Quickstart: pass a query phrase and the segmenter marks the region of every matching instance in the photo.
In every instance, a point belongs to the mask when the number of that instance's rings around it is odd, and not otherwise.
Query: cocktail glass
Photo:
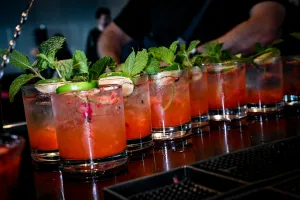
[[[181,138],[190,135],[191,123],[190,104],[189,87],[188,70],[184,70],[168,71],[161,72],[155,75],[150,75],[150,93],[151,105],[152,127],[152,136],[154,140],[171,140]]]
[[[208,125],[208,100],[207,79],[207,73],[205,67],[206,66],[201,66],[201,68],[196,66],[196,67],[191,68],[189,71],[189,79],[190,101],[191,112],[192,122],[192,128],[200,128]]]
[[[134,152],[146,149],[153,145],[152,137],[151,124],[151,112],[150,101],[148,75],[140,75],[133,78],[133,82],[134,86],[133,92],[128,96],[124,97],[125,124],[126,130],[128,152]]]
[[[244,63],[235,62],[227,63],[207,64],[208,82],[208,95],[209,93],[208,101],[210,121],[220,123],[235,122],[230,124],[230,126],[235,126],[234,124],[238,125],[236,126],[245,125],[240,121],[247,116],[246,97],[246,81],[245,74],[246,72]]]
[[[281,58],[279,56],[266,59],[261,59],[254,61],[257,63],[254,65],[247,65],[246,73],[247,85],[247,91],[248,113],[249,116],[253,115],[255,116],[259,115],[272,114],[280,112],[283,108],[283,82],[282,63]]]
[[[0,198],[4,200],[13,199],[14,194],[13,193],[14,190],[17,185],[18,181],[20,166],[21,155],[25,145],[25,141],[22,137],[5,133],[6,134],[0,135],[0,189],[1,193],[0,194]]]
[[[285,103],[290,106],[295,105],[300,105],[300,56],[289,56],[287,57],[283,57],[283,81],[284,99]]]
[[[52,95],[52,100],[53,110],[56,126],[56,130],[61,162],[61,168],[63,173],[78,178],[87,178],[104,176],[121,168],[127,163],[127,151],[124,112],[122,90],[120,85],[103,85],[97,89],[93,89],[86,91],[75,91]]]
[[[22,89],[23,100],[27,125],[28,132],[31,150],[31,155],[33,159],[34,163],[41,164],[59,164],[59,155],[55,127],[52,110],[51,97],[49,93],[43,93],[38,91],[32,84],[28,86],[24,86]]]

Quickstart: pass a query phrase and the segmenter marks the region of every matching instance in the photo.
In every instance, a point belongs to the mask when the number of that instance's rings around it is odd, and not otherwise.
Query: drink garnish
[[[99,78],[98,84],[101,85],[111,84],[115,84],[122,85],[122,92],[124,97],[126,97],[133,93],[134,87],[133,78],[138,75],[144,70],[147,65],[148,61],[148,54],[147,52],[144,48],[142,51],[138,51],[136,55],[134,49],[131,53],[127,58],[124,63],[121,64],[121,70],[118,72],[110,72],[102,74]]]
[[[97,82],[77,82],[73,83],[68,83],[58,87],[56,90],[56,93],[59,94],[60,94],[72,91],[75,92],[73,91],[78,91],[89,90],[95,88],[99,87],[98,86]]]
[[[70,82],[79,82],[90,81],[94,79],[99,77],[104,71],[107,66],[114,66],[115,64],[111,57],[104,57],[95,62],[89,69],[91,62],[88,62],[87,58],[83,51],[76,50],[72,58],[72,59],[61,60],[57,60],[55,56],[59,49],[61,49],[64,42],[65,42],[66,38],[58,36],[54,36],[45,41],[41,44],[39,48],[39,53],[35,62],[31,64],[27,56],[16,50],[11,53],[10,60],[10,64],[20,69],[32,72],[28,74],[23,74],[18,77],[14,80],[10,86],[9,91],[9,96],[10,102],[13,102],[15,96],[24,84],[33,79],[41,79],[35,83],[36,89],[44,93],[48,93],[55,92],[56,88],[61,85]],[[54,69],[57,73],[59,77],[58,79],[47,79],[42,76],[41,72],[48,68]],[[7,50],[3,49],[0,52],[0,56],[4,55]]]

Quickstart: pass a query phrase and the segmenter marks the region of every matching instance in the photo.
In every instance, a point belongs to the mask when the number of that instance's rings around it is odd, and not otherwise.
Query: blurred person
[[[249,0],[245,1],[235,0],[187,0],[183,3],[179,0],[169,0],[161,1],[155,0],[150,2],[145,0],[130,0],[120,13],[101,35],[98,45],[98,51],[101,56],[112,56],[118,63],[123,62],[119,59],[126,56],[122,55],[122,50],[125,45],[133,41],[143,41],[144,48],[148,48],[154,46],[169,46],[173,41],[178,40],[182,43],[187,43],[193,40],[200,40],[202,45],[198,46],[196,51],[203,52],[203,44],[215,40],[224,43],[223,48],[229,50],[233,53],[237,53],[248,54],[253,52],[255,43],[259,42],[264,46],[269,44],[282,36],[283,32],[282,28],[286,20],[294,20],[289,18],[288,14],[293,7],[287,0],[272,0],[268,1],[260,0]]]
[[[99,37],[104,30],[111,21],[111,13],[109,9],[107,8],[99,7],[96,12],[95,17],[97,21],[97,27],[94,28],[89,32],[86,47],[86,53],[88,60],[93,62],[94,61],[98,60],[99,58],[97,51],[97,44]]]

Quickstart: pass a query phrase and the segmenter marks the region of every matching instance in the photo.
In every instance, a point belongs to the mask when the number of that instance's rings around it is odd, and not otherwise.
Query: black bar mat
[[[294,137],[296,138],[281,141],[279,142],[262,145],[258,147],[240,151],[235,153],[232,153],[208,160],[209,161],[202,161],[193,165],[194,167],[202,169],[246,181],[252,182],[269,178],[300,168],[300,137]]]

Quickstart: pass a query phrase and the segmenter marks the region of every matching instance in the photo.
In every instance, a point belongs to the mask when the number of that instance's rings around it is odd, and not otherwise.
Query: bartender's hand
[[[251,10],[250,13],[250,18],[235,27],[224,35],[212,41],[217,41],[223,44],[223,49],[230,50],[234,54],[240,53],[245,54],[251,53],[255,51],[254,47],[256,43],[260,43],[264,46],[270,44],[277,39],[280,38],[280,29],[284,20],[285,16],[285,7],[279,3],[270,1],[267,1],[256,4]],[[197,51],[201,54],[204,50],[202,45],[197,47]]]

